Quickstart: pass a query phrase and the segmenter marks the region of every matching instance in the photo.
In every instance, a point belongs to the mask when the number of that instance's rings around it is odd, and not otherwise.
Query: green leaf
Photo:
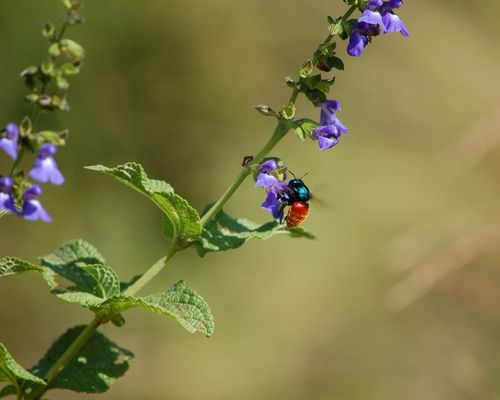
[[[313,72],[314,68],[314,66],[311,60],[307,60],[301,67],[300,72],[299,74],[301,78],[306,78]]]
[[[36,134],[36,138],[38,145],[42,145],[46,143],[51,143],[57,146],[64,146],[66,142],[66,139],[68,135],[68,130],[58,132],[45,130],[40,132]]]
[[[102,264],[95,264],[91,265],[85,264],[77,264],[77,267],[81,268],[89,274],[94,279],[98,289],[101,298],[106,299],[116,296],[120,294],[120,282],[116,274],[109,266]]]
[[[90,265],[95,264],[105,264],[105,260],[100,254],[94,246],[80,239],[65,243],[57,248],[54,252],[41,258],[42,266],[48,268],[57,274],[79,286],[86,287],[90,287],[95,286],[95,281],[86,271],[76,266],[77,263]]]
[[[265,116],[279,117],[277,116],[279,116],[270,106],[262,104],[258,104],[260,105],[255,105],[254,108],[260,113]]]
[[[70,63],[65,63],[61,65],[60,68],[61,73],[65,74],[66,75],[75,75],[79,73],[80,72],[80,68]]]
[[[163,223],[163,233],[169,239],[177,237],[190,240],[198,238],[201,233],[201,229],[199,214],[185,199],[175,193],[173,188],[167,183],[163,181],[149,179],[141,165],[137,163],[130,162],[113,168],[110,168],[100,165],[86,167],[87,169],[103,173],[110,175],[119,181],[148,197],[163,213],[165,217]]]
[[[96,331],[90,339],[79,352],[75,358],[67,364],[58,377],[50,384],[49,388],[67,389],[82,393],[102,393],[109,389],[115,380],[125,374],[129,367],[129,360],[133,357],[133,353],[120,347],[108,339],[101,333]],[[64,352],[82,331],[86,327],[82,325],[73,327],[64,333],[50,348],[37,365],[30,369],[34,374],[42,376],[46,374],[53,364]]]
[[[154,313],[169,317],[175,320],[182,326],[191,333],[201,332],[208,337],[214,333],[214,320],[208,304],[193,290],[180,281],[161,293],[143,297],[122,296],[108,301],[103,307],[103,314],[113,315],[135,307],[140,307]]]
[[[296,110],[295,104],[293,102],[289,102],[281,111],[281,115],[284,116],[282,117],[289,120],[294,118]]]
[[[62,39],[59,44],[60,51],[66,55],[66,57],[77,62],[79,62],[84,58],[85,54],[84,50],[82,46],[76,42],[70,39]]]
[[[10,382],[16,386],[21,384],[25,382],[31,382],[43,385],[45,385],[45,382],[37,376],[34,375],[26,370],[14,360],[4,345],[0,343],[0,382]]]
[[[309,119],[301,119],[294,122],[293,127],[297,135],[301,140],[305,140],[307,138],[311,138],[313,133],[316,128],[320,126],[320,124],[313,120]]]
[[[64,244],[56,249],[52,254],[42,257],[42,265],[45,269],[43,275],[53,294],[65,301],[76,303],[88,308],[95,309],[106,300],[120,294],[120,282],[116,274],[109,266],[105,265],[105,260],[92,245],[82,240],[76,240]],[[57,274],[73,284],[65,286],[59,285],[55,280]]]
[[[299,227],[290,229],[276,221],[272,221],[262,225],[243,219],[234,219],[222,211],[220,211],[215,218],[208,223],[205,228],[199,241],[195,243],[196,250],[201,257],[211,252],[217,252],[235,249],[241,246],[247,241],[254,238],[264,240],[276,235],[282,234],[294,237],[305,237],[311,239],[315,238],[314,235]]]
[[[0,259],[0,277],[3,277],[11,275],[19,274],[25,272],[32,271],[39,272],[43,272],[42,268],[31,263],[27,261],[14,257],[7,256]]]
[[[55,58],[56,57],[58,57],[61,53],[60,46],[59,48],[59,43],[56,42],[56,43],[51,44],[48,51],[51,56]]]
[[[51,21],[47,21],[44,25],[42,31],[43,36],[46,38],[51,40],[54,39],[56,30],[55,26]]]
[[[5,397],[11,395],[15,395],[17,394],[17,390],[15,386],[13,385],[7,385],[0,390],[0,398]]]

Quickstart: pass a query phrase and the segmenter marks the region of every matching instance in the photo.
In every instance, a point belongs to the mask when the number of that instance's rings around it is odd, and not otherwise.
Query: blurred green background
[[[500,399],[500,221],[499,190],[500,56],[497,1],[409,1],[399,12],[412,34],[407,40],[396,34],[377,38],[360,59],[346,58],[346,72],[339,73],[332,97],[343,103],[340,118],[351,131],[334,150],[319,154],[316,142],[301,143],[291,134],[275,150],[297,175],[308,172],[307,185],[327,206],[313,204],[305,226],[320,237],[315,241],[283,239],[250,243],[240,250],[199,258],[191,251],[181,253],[146,291],[158,291],[183,278],[209,302],[216,317],[216,335],[210,339],[189,335],[173,322],[135,310],[127,314],[126,328],[103,327],[108,337],[137,354],[128,373],[102,399],[344,399],[349,400]],[[7,216],[0,221],[0,255],[17,255],[34,261],[68,239],[81,237],[94,244],[125,279],[139,273],[161,256],[166,246],[160,232],[160,214],[146,199],[103,176],[83,170],[82,166],[99,163],[113,165],[127,161],[142,162],[150,176],[167,180],[199,209],[217,198],[237,173],[243,156],[256,152],[273,130],[273,121],[257,114],[250,106],[261,102],[280,108],[289,96],[282,77],[296,76],[298,67],[326,34],[325,15],[338,15],[346,9],[341,1],[188,0],[86,1],[86,25],[70,30],[70,36],[84,45],[88,55],[82,75],[75,78],[69,96],[72,113],[41,118],[41,127],[70,127],[70,144],[57,155],[67,181],[63,187],[44,187],[43,203],[54,219],[53,224],[31,223]],[[27,275],[0,280],[0,339],[25,367],[34,364],[54,339],[71,326],[91,320],[90,313],[51,297],[39,276]],[[20,119],[29,108],[21,100],[25,92],[18,72],[43,58],[46,45],[39,33],[42,23],[63,13],[58,0],[1,0],[0,5],[1,124]],[[269,216],[258,208],[265,195],[247,182],[226,208],[229,213],[264,222]],[[317,118],[318,111],[301,100],[299,115]],[[50,399],[85,398],[68,392],[53,392]],[[6,170],[7,157],[1,156],[0,168]]]

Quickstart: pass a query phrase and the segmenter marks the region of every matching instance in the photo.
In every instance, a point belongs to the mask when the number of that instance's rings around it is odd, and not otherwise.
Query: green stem
[[[177,238],[174,238],[171,243],[166,255],[153,264],[136,282],[126,289],[126,291],[122,294],[125,296],[133,296],[148,283],[162,271],[170,260],[176,253],[178,251],[177,244]]]
[[[35,400],[40,398],[48,389],[49,384],[58,376],[65,367],[78,353],[81,349],[90,339],[101,324],[102,322],[99,317],[95,317],[93,321],[88,325],[84,329],[73,342],[53,365],[45,376],[47,386],[37,386],[27,397],[28,400]]]
[[[290,123],[285,120],[279,120],[278,124],[271,138],[260,151],[242,170],[233,183],[223,194],[219,199],[208,211],[201,219],[200,222],[201,226],[203,227],[219,212],[245,180],[252,172],[252,166],[258,165],[264,158],[286,134],[290,129]]]
[[[342,18],[342,21],[344,21],[349,18],[352,14],[357,8],[358,6],[357,4],[353,4],[344,15]]]

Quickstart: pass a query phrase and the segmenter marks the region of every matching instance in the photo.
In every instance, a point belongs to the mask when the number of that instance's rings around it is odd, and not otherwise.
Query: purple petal
[[[40,220],[44,222],[48,223],[52,222],[52,218],[50,216],[43,207],[40,201],[36,199],[32,199],[30,200],[25,200],[23,206],[23,210],[20,215],[20,216],[29,221],[36,221]]]
[[[409,33],[405,25],[402,21],[396,14],[388,13],[384,15],[383,20],[385,28],[386,33],[400,32],[405,37],[409,36]]]
[[[387,7],[390,7],[392,9],[397,9],[402,7],[403,5],[403,0],[389,0],[387,4]]]
[[[385,26],[383,22],[382,15],[378,12],[367,9],[366,9],[358,20],[360,22],[364,22],[371,25],[377,25],[381,27],[384,32],[385,30]]]
[[[274,193],[269,193],[265,201],[262,203],[261,208],[267,211],[272,214],[274,218],[280,218],[281,221],[283,217],[283,206],[281,202],[279,201],[278,196]]]
[[[269,193],[273,192],[274,194],[281,193],[286,189],[286,183],[279,180],[272,175],[262,173],[258,175],[257,181],[255,183],[254,187],[263,187]]]
[[[60,185],[64,183],[64,178],[57,166],[57,164],[52,156],[49,156],[43,159],[39,158],[35,159],[35,164],[33,169],[29,172],[29,176],[33,179],[40,182],[45,183],[50,181],[53,185]]]
[[[0,211],[6,210],[6,209],[8,210],[5,204],[7,201],[11,200],[12,195],[1,192],[0,193]]]
[[[7,176],[0,178],[0,191],[6,193],[10,193],[11,189],[12,190],[14,182],[12,178],[8,176]]]
[[[4,138],[0,139],[0,148],[4,150],[13,160],[17,160],[17,146],[18,148],[17,138],[13,139]]]
[[[370,10],[375,10],[383,5],[383,0],[370,0],[367,5],[366,8]]]
[[[41,187],[38,185],[34,185],[24,191],[23,197],[26,199],[33,199],[37,196],[41,195],[42,191]]]
[[[328,149],[329,149],[337,144],[338,144],[338,140],[335,138],[329,138],[321,136],[321,137],[318,138],[319,148],[320,146],[320,151],[324,151]]]
[[[315,129],[312,135],[312,138],[316,140],[320,137],[327,137],[332,138],[330,137],[335,137],[335,138],[339,136],[339,132],[335,125],[327,125],[323,126],[322,126]]]
[[[352,56],[357,57],[361,55],[365,48],[368,43],[368,40],[366,36],[353,32],[350,37],[349,44],[348,43],[347,53]]]
[[[321,104],[322,109],[324,107],[332,111],[338,112],[341,111],[341,106],[339,102],[335,100],[328,100]]]
[[[19,134],[19,130],[16,124],[12,123],[8,123],[5,129],[7,134],[7,138],[10,139],[16,139],[17,141]]]
[[[347,134],[348,132],[348,128],[336,117],[334,124],[337,129],[340,133],[341,134]]]
[[[57,153],[57,148],[54,144],[50,143],[43,145],[39,148],[38,153],[38,157],[43,158],[44,158],[55,155],[56,151]]]
[[[268,174],[278,169],[278,165],[276,160],[274,159],[269,159],[260,165],[258,171],[259,173],[263,173]]]

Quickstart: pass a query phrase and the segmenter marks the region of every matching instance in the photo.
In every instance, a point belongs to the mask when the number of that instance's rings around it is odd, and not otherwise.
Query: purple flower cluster
[[[40,185],[34,185],[26,186],[25,182],[21,182],[17,185],[15,180],[9,176],[0,177],[0,211],[11,213],[30,221],[36,221],[51,222],[51,218],[37,198],[42,192]],[[64,183],[64,178],[60,171],[54,158],[57,149],[54,144],[48,143],[39,147],[33,168],[29,171],[28,176],[34,180],[43,183],[51,183],[55,185],[60,185]],[[18,154],[18,147],[19,129],[17,125],[13,123],[9,123],[2,132],[0,137],[0,148],[4,150],[13,160],[17,160]],[[18,194],[20,199],[20,210],[16,205],[15,194]],[[17,186],[27,187],[21,194],[21,189]]]
[[[373,37],[378,35],[382,32],[384,34],[388,33],[399,32],[404,36],[409,36],[409,33],[405,25],[399,17],[395,14],[393,10],[403,7],[403,0],[391,0],[387,1],[379,0],[370,0],[367,5],[362,15],[357,21],[352,30],[347,50],[348,54],[356,57],[361,55],[367,45]]]
[[[332,100],[328,100],[318,106],[321,108],[320,121],[320,126],[313,131],[312,138],[318,141],[320,151],[324,151],[333,147],[338,144],[340,136],[347,133],[348,130],[337,117],[334,112],[341,112],[341,107],[338,101]]]
[[[286,179],[285,168],[280,166],[278,160],[274,159],[270,159],[260,164],[258,171],[258,175],[255,183],[255,187],[261,187],[265,189],[267,194],[266,200],[262,203],[261,208],[272,214],[273,217],[279,219],[281,224],[284,217],[284,209],[282,199],[285,199],[288,195],[288,188],[285,179]]]

